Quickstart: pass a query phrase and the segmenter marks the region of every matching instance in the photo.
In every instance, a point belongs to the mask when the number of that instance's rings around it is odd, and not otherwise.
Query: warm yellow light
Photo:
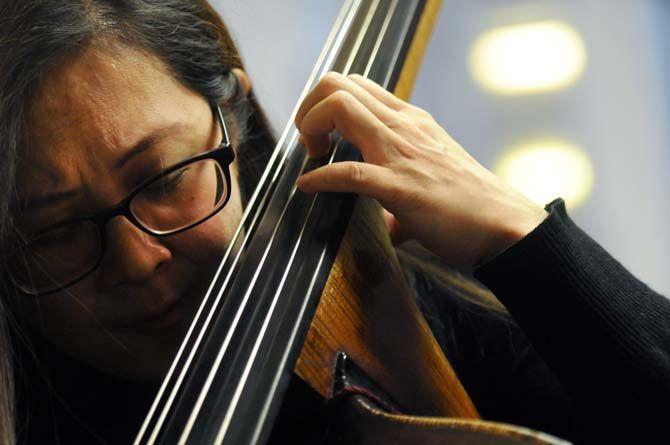
[[[587,55],[584,44],[578,32],[566,23],[555,21],[545,21],[498,28],[487,32],[478,38],[471,49],[470,66],[473,76],[486,89],[499,94],[529,94],[562,89],[576,82],[581,76],[586,65]]]
[[[506,152],[497,163],[494,168],[494,172],[504,179],[519,191],[538,204],[544,205],[558,197],[562,197],[569,208],[575,208],[584,203],[591,193],[594,182],[594,173],[592,165],[586,154],[575,146],[567,142],[558,140],[542,140],[521,145]]]

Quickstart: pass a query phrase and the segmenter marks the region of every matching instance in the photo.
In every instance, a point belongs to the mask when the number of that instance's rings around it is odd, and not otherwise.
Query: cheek
[[[79,310],[67,303],[63,304],[60,298],[58,302],[54,299],[47,301],[41,301],[33,300],[25,302],[21,301],[17,305],[20,309],[21,316],[27,324],[42,334],[47,338],[56,338],[67,337],[67,331],[71,328],[80,325],[84,318],[79,316]]]
[[[243,212],[238,188],[234,185],[231,192],[231,196],[225,208],[207,221],[188,231],[165,239],[165,244],[176,254],[184,257],[197,266],[208,265],[215,261],[217,265],[222,258],[240,223]]]
[[[98,299],[94,298],[95,294],[82,286],[76,286],[67,292],[62,292],[36,300],[31,299],[19,302],[17,306],[21,317],[25,323],[50,343],[55,345],[60,349],[79,357],[81,351],[91,347],[95,349],[103,350],[109,346],[100,340],[110,336],[100,318],[102,309],[96,306]]]

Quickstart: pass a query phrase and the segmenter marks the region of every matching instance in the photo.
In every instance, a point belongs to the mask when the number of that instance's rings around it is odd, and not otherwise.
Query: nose
[[[106,251],[100,268],[101,272],[100,277],[103,285],[136,284],[141,284],[147,281],[158,269],[172,258],[172,252],[157,238],[145,233],[131,223],[124,217],[117,217],[107,222],[106,233]]]

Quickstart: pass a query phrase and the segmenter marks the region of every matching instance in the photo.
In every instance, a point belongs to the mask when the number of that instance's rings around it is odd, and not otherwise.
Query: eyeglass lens
[[[229,191],[224,170],[216,160],[205,159],[185,165],[179,169],[164,175],[145,185],[139,193],[135,195],[129,205],[131,212],[141,226],[156,235],[166,235],[197,224],[208,218],[221,209],[227,200]],[[32,240],[20,251],[19,258],[12,259],[12,274],[16,282],[25,292],[38,294],[62,287],[84,276],[97,266],[102,254],[102,237],[99,226],[91,220],[80,220],[55,228]]]
[[[146,228],[158,234],[163,234],[179,230],[211,215],[213,211],[217,210],[226,198],[228,193],[224,173],[219,163],[210,159],[190,164],[164,176],[149,184],[131,201],[130,210],[140,223]]]

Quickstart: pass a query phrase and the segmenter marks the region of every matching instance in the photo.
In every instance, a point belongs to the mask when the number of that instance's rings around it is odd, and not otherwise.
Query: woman
[[[15,344],[18,406],[16,424],[19,443],[129,443],[202,295],[205,285],[239,220],[243,203],[273,142],[261,112],[249,90],[250,84],[222,23],[208,5],[196,0],[122,1],[1,0],[0,5],[0,135],[1,176],[0,221],[3,283],[9,285],[4,297],[17,321],[12,337]],[[376,198],[387,208],[390,231],[397,240],[414,237],[450,264],[464,270],[479,266],[480,277],[500,295],[553,369],[548,368],[509,319],[484,313],[479,306],[458,300],[423,269],[408,270],[437,335],[484,415],[571,436],[567,387],[581,409],[612,382],[599,374],[605,364],[620,363],[619,352],[641,356],[644,361],[616,375],[654,370],[636,386],[621,391],[625,401],[647,385],[665,390],[659,379],[662,363],[649,369],[650,356],[615,334],[622,324],[608,324],[632,304],[619,298],[617,306],[585,310],[578,305],[609,290],[578,285],[559,248],[583,261],[579,243],[591,241],[572,227],[557,203],[547,213],[507,187],[473,160],[423,111],[407,105],[363,78],[328,75],[302,104],[296,123],[311,154],[320,157],[327,148],[327,134],[334,128],[361,148],[367,164],[338,164],[315,171],[299,180],[305,192],[343,190],[360,192]],[[565,334],[569,342],[609,311],[596,336],[586,336],[577,353],[582,362],[598,366],[580,381],[580,365],[566,360],[564,346],[546,337],[562,331],[574,315],[578,331]],[[167,197],[196,183],[216,197],[212,208],[176,206]],[[641,285],[625,277],[628,289],[648,299],[647,306],[666,314],[667,304]],[[542,281],[517,279],[529,265],[524,255],[529,255]],[[661,352],[664,338],[655,323],[646,338]],[[623,274],[603,252],[594,261]],[[495,406],[504,396],[516,397],[516,406]],[[524,298],[532,293],[547,294],[546,304]],[[566,271],[561,277],[548,277],[546,270]],[[559,293],[570,291],[575,296],[559,300]],[[168,167],[185,162],[189,164],[173,172]],[[611,346],[602,338],[620,340]],[[229,138],[237,160],[230,156]],[[593,394],[583,388],[595,384]]]
[[[156,383],[165,372],[217,262],[240,217],[243,198],[254,181],[272,139],[253,97],[247,98],[248,82],[225,29],[208,5],[193,1],[127,2],[4,1],[0,3],[2,62],[2,182],[3,283],[13,285],[4,296],[23,329],[14,333],[19,366],[17,428],[20,442],[45,443],[61,435],[66,443],[127,442],[148,407],[154,385],[126,384],[123,380]],[[232,176],[242,178],[227,194],[226,207],[207,221],[199,217],[197,228],[170,237],[171,248],[155,243],[149,235],[115,220],[103,225],[104,235],[90,223],[71,219],[105,207],[164,167],[219,146],[226,136],[213,103],[225,111],[228,133],[236,149],[237,162],[231,165]],[[109,423],[101,415],[90,421],[84,418],[102,398],[129,393],[129,386],[143,403],[128,403],[134,425],[125,429]],[[186,184],[186,174],[173,174],[143,189],[132,206],[167,196],[165,188]],[[147,254],[127,259],[122,251],[131,245]],[[82,263],[67,262],[75,252]],[[107,406],[95,411],[116,410],[119,406]],[[157,272],[162,278],[145,279]],[[104,252],[97,247],[104,240]]]

